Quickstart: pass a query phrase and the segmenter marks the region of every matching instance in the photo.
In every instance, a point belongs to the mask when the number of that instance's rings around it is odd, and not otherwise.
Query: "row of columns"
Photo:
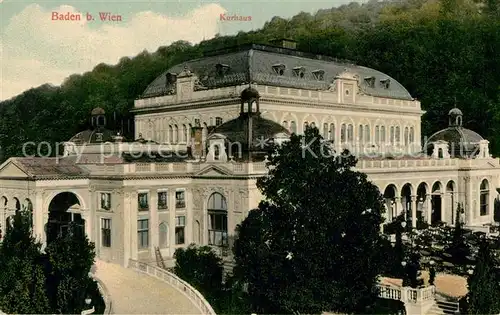
[[[413,228],[416,228],[417,222],[417,213],[420,204],[421,210],[424,215],[424,220],[430,225],[432,221],[432,198],[433,194],[426,194],[425,200],[422,202],[419,201],[417,196],[414,195],[410,196],[410,205],[409,210],[406,203],[402,203],[402,197],[395,197],[393,200],[387,199],[389,204],[386,204],[387,209],[388,213],[386,215],[389,223],[390,222],[403,212],[401,211],[406,211],[410,210],[411,219]],[[447,205],[445,196],[444,192],[439,194],[441,201],[441,220],[445,222],[447,221],[447,211],[446,205]],[[454,200],[453,192],[452,195],[452,200]],[[402,208],[400,210],[398,205]]]

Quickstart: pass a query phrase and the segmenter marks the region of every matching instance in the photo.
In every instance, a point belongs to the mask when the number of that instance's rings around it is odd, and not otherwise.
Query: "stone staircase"
[[[452,315],[459,314],[459,306],[458,302],[448,301],[442,298],[436,297],[436,302],[432,307],[427,314],[428,315]]]

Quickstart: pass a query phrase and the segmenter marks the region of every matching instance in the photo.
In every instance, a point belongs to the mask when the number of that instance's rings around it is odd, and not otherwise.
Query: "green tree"
[[[468,288],[469,292],[467,297],[468,307],[468,314],[496,314],[500,313],[500,300],[498,297],[500,290],[500,280],[498,274],[495,270],[495,265],[490,246],[487,240],[483,239],[481,242],[476,265],[473,273],[468,277]]]
[[[67,313],[72,314],[79,313],[86,308],[85,301],[88,295],[93,294],[89,291],[92,279],[88,276],[95,259],[94,244],[89,241],[81,226],[70,223],[66,232],[60,235],[52,242],[47,246],[46,251],[50,268],[50,274],[48,278],[50,285],[49,289],[52,308],[63,314]]]
[[[304,136],[292,135],[290,141],[276,148],[270,158],[268,176],[258,179],[257,185],[265,198],[249,215],[238,228],[238,237],[234,245],[235,265],[234,275],[247,285],[249,297],[255,312],[280,313],[335,311],[342,312],[366,312],[368,307],[373,306],[377,298],[376,283],[383,266],[382,248],[384,243],[379,232],[384,208],[381,194],[376,186],[368,180],[365,174],[352,170],[358,161],[346,151],[336,156],[315,128],[308,128]]]
[[[193,244],[192,244],[187,248],[178,248],[173,255],[176,260],[174,271],[180,278],[186,281],[202,293],[208,300],[217,300],[220,296],[222,288],[223,274],[223,263],[221,258],[208,246],[199,247]]]
[[[27,211],[18,211],[13,218],[13,226],[7,225],[7,230],[4,239],[0,246],[0,283],[0,310],[7,313],[14,314],[50,313],[49,302],[45,288],[46,279],[41,263],[41,245],[34,237],[32,233],[31,222],[31,214]]]

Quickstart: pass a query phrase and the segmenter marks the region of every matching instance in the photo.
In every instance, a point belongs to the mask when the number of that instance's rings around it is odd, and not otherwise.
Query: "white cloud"
[[[185,40],[196,43],[204,39],[213,37],[216,33],[220,13],[227,11],[218,4],[210,4],[199,7],[183,17],[175,18],[149,11],[140,12],[130,16],[122,16],[123,22],[99,22],[98,12],[94,13],[96,20],[87,22],[83,11],[81,21],[52,21],[51,12],[77,12],[75,8],[70,6],[62,6],[52,9],[43,8],[36,3],[28,6],[20,13],[12,17],[0,38],[0,58],[1,62],[0,83],[0,100],[7,99],[32,87],[47,83],[58,85],[69,75],[88,71],[101,62],[115,64],[122,56],[133,56],[145,49],[153,52],[160,46],[167,45],[178,40]],[[95,22],[99,27],[90,27]]]

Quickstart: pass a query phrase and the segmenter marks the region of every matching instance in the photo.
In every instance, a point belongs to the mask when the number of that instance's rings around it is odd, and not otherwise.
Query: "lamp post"
[[[429,283],[430,285],[434,285],[435,276],[436,274],[434,266],[435,262],[436,261],[432,260],[428,263],[430,264],[429,273]]]
[[[81,315],[86,315],[93,314],[95,312],[95,308],[93,305],[92,308],[85,310],[84,309],[81,313]],[[92,299],[89,297],[88,296],[85,300],[85,302],[87,306],[87,307],[91,305]]]

